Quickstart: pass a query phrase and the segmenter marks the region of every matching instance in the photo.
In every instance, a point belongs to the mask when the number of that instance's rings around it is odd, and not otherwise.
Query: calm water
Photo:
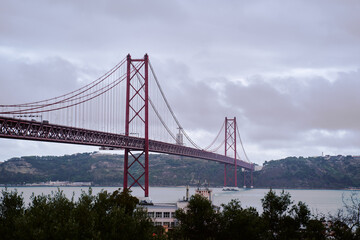
[[[343,196],[345,197],[350,195],[352,191],[348,190],[287,190],[295,202],[302,201],[308,205],[314,214],[322,214],[335,213],[338,209],[343,207]],[[213,203],[219,206],[223,203],[226,204],[232,199],[236,199],[240,200],[243,207],[247,207],[251,206],[256,208],[260,213],[262,209],[261,204],[261,200],[269,190],[267,189],[261,189],[241,190],[238,192],[223,192],[221,188],[212,188],[213,192]],[[150,196],[154,203],[158,203],[175,202],[185,196],[185,187],[150,187]],[[52,191],[57,191],[58,187],[16,187],[17,191],[24,194],[23,195],[27,205],[30,201],[30,196],[34,193],[35,195],[46,194],[51,194]],[[60,187],[64,192],[67,197],[71,198],[73,194],[76,200],[80,195],[82,190],[88,191],[88,187]],[[102,190],[113,191],[119,188],[116,187],[92,187],[93,194],[96,194]],[[143,191],[139,188],[132,188],[132,195],[139,197],[143,197]],[[190,188],[190,195],[194,194],[196,188]],[[9,187],[8,190],[14,190],[15,187]],[[279,194],[282,190],[274,190]],[[360,195],[360,191],[356,191]],[[4,189],[2,186],[0,189]]]

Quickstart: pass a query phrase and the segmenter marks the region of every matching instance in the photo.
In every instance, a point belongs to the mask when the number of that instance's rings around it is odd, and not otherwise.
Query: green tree
[[[27,238],[32,239],[73,239],[77,232],[76,225],[73,220],[72,215],[75,206],[74,199],[69,200],[62,191],[58,189],[59,190],[48,195],[42,195],[36,196],[33,194],[31,198],[31,202],[28,209],[26,211],[25,218],[27,225]]]
[[[323,225],[324,219],[310,219],[307,223],[306,228],[303,234],[303,238],[305,239],[314,240],[325,240],[326,238],[326,230],[324,224]]]
[[[330,232],[332,232],[332,239],[339,240],[354,240],[356,239],[354,234],[351,230],[347,224],[340,220],[335,220],[330,227]]]
[[[285,226],[287,228],[293,228],[294,222],[288,217],[288,213],[290,206],[292,203],[291,198],[289,193],[282,191],[280,195],[276,195],[276,192],[271,189],[270,190],[263,199],[261,199],[263,210],[262,218],[264,221],[265,226],[267,231],[265,233],[269,239],[282,239],[284,234],[283,233],[290,234],[289,229],[285,230]]]
[[[82,191],[81,195],[76,203],[73,211],[72,216],[76,225],[76,229],[77,229],[75,237],[77,239],[99,239],[100,235],[98,231],[95,231],[95,215],[93,210],[94,208],[94,202],[95,196],[91,194],[93,189],[89,188],[88,192]]]
[[[120,189],[111,193],[102,191],[94,197],[90,188],[87,193],[83,191],[78,201],[75,202],[73,196],[70,200],[59,190],[48,195],[31,196],[31,202],[27,208],[25,208],[22,196],[15,192],[2,191],[0,198],[0,239],[56,239],[132,239],[136,240],[145,239],[154,239],[152,235],[155,230],[154,226],[144,209],[137,207],[138,199],[132,196],[129,191],[125,191],[121,192]]]
[[[174,234],[175,238],[180,239],[215,239],[217,235],[218,231],[218,217],[219,215],[209,200],[200,195],[196,194],[191,197],[188,205],[186,210],[180,209],[175,212],[176,219],[180,222],[179,226],[174,230]]]
[[[94,225],[95,230],[99,235],[100,239],[148,239],[152,238],[152,234],[154,231],[154,226],[144,209],[135,207],[139,201],[137,198],[130,195],[130,191],[126,190],[121,192],[120,189],[111,194],[106,191],[102,191],[95,197],[93,209],[95,222]]]
[[[22,195],[15,191],[10,192],[6,189],[1,191],[0,202],[0,235],[1,239],[18,239],[22,236],[16,231],[21,226],[22,222],[21,222],[24,215],[25,208],[24,207],[24,201]]]
[[[227,205],[222,204],[223,210],[220,216],[219,239],[245,239],[249,240],[254,239],[260,239],[262,228],[262,223],[259,215],[255,208],[250,207],[245,209],[241,207],[240,201],[236,200],[231,200]]]
[[[312,215],[307,205],[301,201],[294,205],[290,195],[290,194],[283,191],[278,195],[271,189],[262,200],[263,210],[262,218],[264,223],[265,229],[263,237],[265,239],[317,239],[326,239],[325,230],[323,223],[324,219],[318,219]]]

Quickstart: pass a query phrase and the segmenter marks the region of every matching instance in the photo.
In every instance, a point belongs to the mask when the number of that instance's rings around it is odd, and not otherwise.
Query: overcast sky
[[[0,5],[0,104],[19,103],[52,97],[74,90],[86,82],[93,80],[112,67],[129,53],[135,57],[142,57],[144,53],[148,54],[172,106],[183,126],[201,146],[207,146],[210,136],[215,136],[225,116],[237,117],[242,139],[250,160],[260,164],[267,160],[278,159],[288,156],[314,156],[324,154],[360,155],[360,0],[275,1],[204,1],[92,1],[86,0],[70,1],[33,1],[1,0]],[[0,139],[0,161],[26,155],[58,155],[97,150],[97,148],[80,146]]]

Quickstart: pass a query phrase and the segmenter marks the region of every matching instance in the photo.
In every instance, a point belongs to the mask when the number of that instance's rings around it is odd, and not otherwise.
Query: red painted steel
[[[125,135],[129,137],[129,130],[130,124],[134,124],[136,119],[140,119],[139,122],[143,123],[145,136],[144,137],[144,146],[139,153],[139,149],[134,149],[128,148],[125,150],[124,163],[124,188],[130,188],[136,184],[144,190],[145,197],[149,197],[149,169],[148,164],[149,154],[148,113],[148,55],[146,54],[143,59],[131,59],[130,53],[127,57],[127,75],[126,112]],[[141,168],[140,176],[136,177],[134,175],[131,171],[131,167],[135,164],[138,164]],[[135,62],[143,62],[140,66],[136,66],[132,63]],[[129,181],[129,176],[132,180],[132,183],[128,187]],[[142,157],[144,157],[144,165],[142,162]],[[139,100],[141,103],[135,101]],[[136,151],[138,153],[132,153]]]
[[[228,152],[233,151],[234,156],[232,164],[234,165],[234,186],[237,187],[237,165],[238,160],[235,158],[237,157],[236,150],[236,118],[230,119],[226,117],[225,120],[225,154],[226,158],[228,156]],[[228,178],[226,170],[225,169],[224,174],[224,186],[226,186],[226,179]],[[226,165],[225,168],[226,169]]]
[[[128,149],[137,150],[143,150],[145,145],[145,139],[136,137],[90,130],[47,123],[10,118],[2,117],[0,115],[0,137],[5,138],[29,140],[51,142],[87,145],[103,147]],[[149,151],[153,152],[190,157],[214,161],[221,163],[233,164],[234,160],[233,158],[218,154],[184,146],[152,140],[149,139]],[[250,170],[252,168],[252,164],[241,160],[236,160],[237,166]]]
[[[227,117],[225,117],[225,138],[224,147],[225,145],[224,151],[225,149],[224,153],[226,157],[227,155]],[[226,185],[227,175],[226,166],[228,165],[224,164],[224,187],[228,186]]]
[[[224,187],[228,186],[226,185],[227,175],[227,168],[226,170],[227,164],[224,164]]]
[[[234,136],[234,163],[235,171],[234,169],[235,174],[234,172],[235,176],[235,187],[237,187],[237,168],[236,159],[237,155],[236,142],[237,144],[236,137],[236,118],[235,116],[233,120],[234,124],[233,126]]]
[[[145,54],[144,59],[145,67],[144,65],[145,77],[144,79],[145,83],[145,132],[145,146],[144,150],[145,154],[145,197],[149,197],[149,116],[148,106],[149,100],[149,96],[148,91],[149,93],[148,74],[148,56],[149,55]]]
[[[130,99],[130,78],[131,70],[130,72],[131,62],[131,57],[129,53],[127,56],[127,70],[126,97],[126,102],[125,129],[125,136],[129,137],[129,115],[130,109],[129,105]],[[124,152],[124,175],[123,186],[124,188],[128,188],[128,162],[129,150],[127,147]]]

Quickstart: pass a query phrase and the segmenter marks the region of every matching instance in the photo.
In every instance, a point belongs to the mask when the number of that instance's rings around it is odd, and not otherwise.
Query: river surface
[[[348,198],[353,191],[347,190],[309,190],[289,189],[285,191],[290,193],[292,200],[296,203],[299,201],[305,202],[309,207],[313,214],[323,214],[327,215],[329,213],[335,214],[337,210],[343,207],[343,198]],[[227,203],[232,199],[238,199],[243,207],[255,207],[260,212],[262,212],[261,200],[270,189],[259,189],[241,190],[237,192],[226,192],[222,191],[222,188],[211,188],[212,192],[213,204],[219,206]],[[177,201],[184,198],[186,190],[185,187],[150,187],[150,197],[154,203],[169,203]],[[8,190],[12,190],[17,189],[18,193],[22,193],[26,204],[29,204],[31,195],[34,193],[35,195],[50,194],[58,190],[58,187],[8,187]],[[69,199],[74,195],[75,201],[79,197],[82,191],[88,191],[89,187],[59,187]],[[119,189],[116,187],[92,187],[93,193],[94,195],[102,190],[113,191]],[[143,191],[139,188],[132,188],[132,195],[139,197],[143,197]],[[194,194],[196,188],[190,188],[190,195]],[[278,194],[283,190],[275,189]],[[360,191],[355,191],[358,195],[360,198]],[[0,186],[0,190],[5,188]]]

